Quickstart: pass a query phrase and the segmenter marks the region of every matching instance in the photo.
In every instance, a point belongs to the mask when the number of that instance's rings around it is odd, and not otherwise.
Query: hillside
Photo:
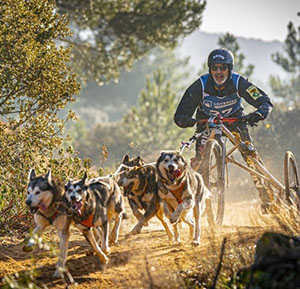
[[[240,50],[245,56],[245,64],[253,63],[255,67],[253,75],[253,80],[258,81],[264,86],[267,86],[268,79],[270,74],[277,75],[284,77],[286,76],[284,71],[276,64],[271,59],[271,55],[276,52],[282,52],[282,43],[278,41],[267,42],[259,39],[237,37],[237,40],[240,46]],[[179,55],[186,56],[190,56],[190,62],[195,68],[197,70],[207,58],[207,56],[212,49],[218,47],[217,41],[222,34],[211,34],[200,31],[198,31],[185,38],[179,46],[178,51]]]

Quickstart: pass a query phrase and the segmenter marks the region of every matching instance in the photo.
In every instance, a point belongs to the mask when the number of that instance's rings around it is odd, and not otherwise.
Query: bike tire
[[[284,162],[284,169],[285,189],[285,193],[286,199],[289,204],[294,204],[299,210],[300,206],[300,196],[299,187],[300,189],[299,182],[299,175],[296,160],[292,152],[288,151],[285,153]]]
[[[225,204],[225,198],[224,194],[225,190],[224,171],[222,160],[222,149],[220,145],[217,140],[213,139],[212,140],[208,140],[205,147],[204,154],[200,169],[200,173],[202,174],[205,185],[209,188],[212,193],[212,198],[207,201],[206,208],[206,213],[209,226],[222,225],[223,220],[224,216]],[[223,169],[223,175],[221,174]],[[215,165],[215,168],[212,167]]]

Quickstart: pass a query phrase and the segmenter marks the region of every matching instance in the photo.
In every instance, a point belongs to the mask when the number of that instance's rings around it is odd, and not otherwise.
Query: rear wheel
[[[299,177],[297,165],[296,160],[292,152],[288,151],[287,151],[285,155],[284,162],[284,170],[285,186],[286,200],[287,200],[289,204],[294,205],[299,211],[300,207],[300,194]]]
[[[209,188],[212,193],[212,198],[207,201],[207,206],[206,211],[209,225],[221,225],[223,221],[225,204],[225,199],[224,194],[225,188],[224,173],[224,169],[222,159],[222,149],[219,143],[214,139],[208,141],[205,147],[204,154],[200,169],[204,180],[205,185]]]

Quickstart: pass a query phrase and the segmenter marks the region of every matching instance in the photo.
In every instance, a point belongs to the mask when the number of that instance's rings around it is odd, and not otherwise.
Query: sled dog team
[[[185,222],[189,228],[189,236],[193,245],[199,245],[201,231],[200,218],[204,211],[206,200],[210,198],[211,194],[205,185],[200,174],[191,169],[181,154],[176,151],[163,151],[155,164],[147,164],[139,157],[131,159],[126,155],[115,177],[104,177],[88,180],[86,173],[80,181],[68,181],[66,185],[58,178],[52,175],[50,169],[46,175],[37,176],[33,168],[29,174],[28,192],[26,203],[34,217],[36,226],[33,233],[40,235],[47,226],[54,225],[57,229],[59,237],[59,258],[56,266],[55,277],[62,277],[66,271],[65,264],[67,255],[70,225],[74,224],[83,234],[103,264],[107,264],[110,245],[117,242],[122,218],[125,213],[123,196],[128,198],[129,205],[138,222],[128,234],[138,234],[152,217],[156,215],[165,229],[169,240],[179,243],[180,237],[177,225],[179,221]],[[27,239],[23,248],[24,251],[31,251],[35,242],[32,237]],[[70,282],[75,282],[69,274]],[[111,231],[108,226],[114,223]]]

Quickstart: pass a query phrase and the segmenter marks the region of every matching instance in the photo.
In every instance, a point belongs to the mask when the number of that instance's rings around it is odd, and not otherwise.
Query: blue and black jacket
[[[267,117],[273,106],[270,99],[265,92],[246,79],[246,78],[239,74],[232,72],[230,77],[223,86],[216,86],[216,85],[210,73],[203,75],[187,88],[177,108],[174,118],[175,123],[180,127],[192,127],[195,123],[193,117],[196,110],[196,119],[206,119],[213,115],[219,115],[223,117],[239,117],[245,114],[243,112],[242,98],[251,105],[256,108],[256,112],[260,114],[264,119]]]

